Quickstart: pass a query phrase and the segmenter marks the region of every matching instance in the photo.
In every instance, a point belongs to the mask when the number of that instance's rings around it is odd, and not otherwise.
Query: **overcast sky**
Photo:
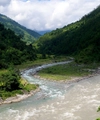
[[[19,23],[24,26],[33,30],[41,31],[42,30],[52,30],[58,28],[60,28],[70,23],[74,22],[78,20],[84,15],[88,13],[99,6],[100,4],[100,0],[0,0],[0,13],[5,15],[11,18]]]

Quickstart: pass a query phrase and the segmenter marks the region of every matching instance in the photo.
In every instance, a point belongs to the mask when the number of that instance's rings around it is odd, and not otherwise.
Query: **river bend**
[[[38,71],[46,67],[47,67],[58,64],[64,64],[69,62],[59,62],[61,63],[56,63],[52,64],[44,65],[34,68],[35,69],[32,68],[23,72],[22,75],[22,76],[30,82],[33,83],[39,84],[41,89],[41,90],[34,95],[20,102],[16,103],[9,104],[3,105],[0,106],[0,120],[94,120],[99,117],[100,117],[100,113],[99,113],[96,112],[99,105],[100,107],[100,75],[89,78],[75,83],[71,83],[69,84],[43,80],[41,80],[34,78],[32,74],[34,74]]]

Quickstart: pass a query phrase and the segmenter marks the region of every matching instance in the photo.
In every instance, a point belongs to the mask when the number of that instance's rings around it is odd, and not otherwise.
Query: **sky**
[[[100,0],[0,0],[0,13],[5,15],[9,17],[17,22],[22,25],[30,29],[37,31],[54,30],[54,29],[64,27],[64,26],[76,21],[80,20],[82,16],[86,15],[87,14],[96,8],[100,5]]]

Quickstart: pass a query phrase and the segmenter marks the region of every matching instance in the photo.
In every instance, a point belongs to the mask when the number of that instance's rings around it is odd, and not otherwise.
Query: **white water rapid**
[[[100,105],[100,75],[89,78],[78,82],[66,84],[67,83],[60,83],[51,81],[41,80],[37,79],[32,76],[32,74],[41,69],[48,66],[59,64],[65,64],[63,63],[56,63],[54,64],[44,65],[36,68],[27,70],[22,73],[22,76],[28,80],[29,82],[39,84],[41,89],[40,92],[36,93],[35,95],[28,98],[20,102],[16,103],[1,105],[0,108],[0,120],[96,120],[96,118],[100,117],[100,113],[97,112],[98,105],[99,107]]]

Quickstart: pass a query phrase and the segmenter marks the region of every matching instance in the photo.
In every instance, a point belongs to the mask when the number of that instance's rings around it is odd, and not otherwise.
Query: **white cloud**
[[[15,20],[21,24],[31,29],[40,30],[55,29],[59,27],[63,27],[63,26],[80,19],[82,16],[88,13],[95,8],[100,4],[100,0],[80,0],[10,0],[0,0],[0,12]],[[4,6],[5,4],[6,6],[6,7]]]
[[[9,4],[11,0],[0,0],[0,6],[5,6]]]

